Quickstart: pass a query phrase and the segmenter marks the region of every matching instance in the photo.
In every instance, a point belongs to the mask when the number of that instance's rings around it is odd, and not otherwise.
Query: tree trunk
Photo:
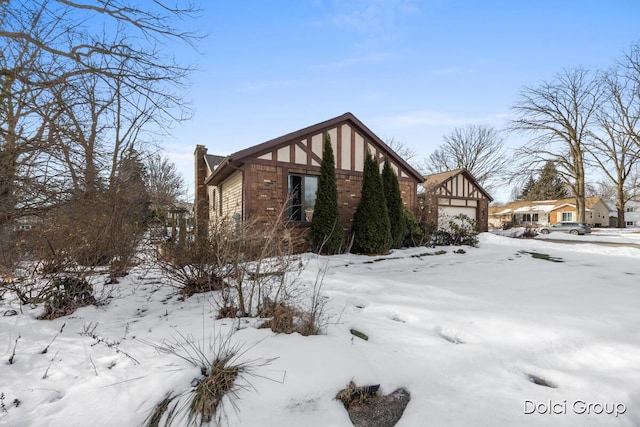
[[[585,183],[584,165],[582,156],[582,152],[580,150],[576,150],[577,153],[574,156],[575,171],[576,185],[576,204],[577,222],[586,222]]]
[[[617,220],[617,228],[626,228],[626,223],[624,218],[625,206],[625,199],[624,190],[622,186],[620,180],[616,188],[616,198]]]

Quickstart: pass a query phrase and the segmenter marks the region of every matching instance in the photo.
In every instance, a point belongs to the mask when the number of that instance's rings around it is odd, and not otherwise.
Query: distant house
[[[506,224],[513,226],[548,226],[560,222],[577,222],[577,214],[575,198],[566,198],[557,200],[533,201],[518,201],[499,206],[489,207],[489,223],[492,228],[501,228]],[[585,198],[586,215],[585,222],[595,227],[608,227],[610,207],[599,197]]]
[[[385,157],[389,158],[391,164],[398,177],[404,205],[415,213],[417,187],[423,177],[350,112],[345,114],[242,150],[225,157],[208,155],[206,146],[198,145],[195,151],[195,166],[196,196],[195,203],[196,229],[205,230],[210,223],[224,219],[238,223],[251,219],[264,219],[278,215],[283,210],[289,222],[305,227],[310,223],[313,213],[325,137],[329,134],[335,158],[340,213],[347,232],[351,230],[351,223],[360,198],[364,161],[367,153],[371,153],[382,167]]]
[[[488,205],[493,199],[477,182],[470,172],[464,168],[425,176],[422,185],[423,191],[419,197],[421,199],[420,216],[426,222],[436,223],[439,227],[446,226],[451,218],[459,214],[464,214],[477,222],[478,230],[482,232],[488,231]]]
[[[30,231],[35,229],[42,224],[41,218],[35,215],[28,215],[24,216],[18,217],[14,220],[13,231]]]
[[[640,227],[640,201],[636,200],[631,200],[626,203],[625,208],[624,218],[626,227]]]

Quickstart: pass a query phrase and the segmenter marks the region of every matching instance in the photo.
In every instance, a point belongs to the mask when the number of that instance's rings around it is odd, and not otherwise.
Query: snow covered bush
[[[476,246],[478,243],[478,238],[477,225],[476,221],[464,214],[459,214],[450,218],[447,226],[439,229],[437,231],[432,239],[432,244],[437,245],[463,245]]]

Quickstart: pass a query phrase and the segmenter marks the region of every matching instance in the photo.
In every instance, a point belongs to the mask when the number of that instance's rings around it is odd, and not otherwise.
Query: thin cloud
[[[335,26],[364,34],[375,33],[383,33],[399,28],[399,18],[409,15],[414,15],[420,13],[419,1],[415,0],[330,0],[332,1],[318,2],[316,4],[326,11],[323,21]]]
[[[393,53],[376,53],[368,55],[349,57],[344,59],[327,63],[319,64],[314,68],[323,70],[332,69],[340,69],[358,65],[385,62],[394,59],[397,55]]]
[[[467,69],[459,67],[449,67],[445,68],[440,68],[434,69],[430,72],[434,75],[453,75],[455,76],[472,74],[476,71],[473,69]]]
[[[247,82],[243,84],[240,88],[240,92],[251,92],[260,91],[265,89],[269,89],[277,87],[294,86],[300,84],[300,82],[296,80],[270,80],[272,81],[252,82]]]
[[[400,129],[418,127],[450,127],[463,126],[469,124],[478,124],[485,123],[496,124],[504,121],[504,112],[494,116],[480,117],[473,117],[457,116],[447,112],[432,110],[417,110],[398,115],[389,116],[381,118],[381,122],[387,129]]]

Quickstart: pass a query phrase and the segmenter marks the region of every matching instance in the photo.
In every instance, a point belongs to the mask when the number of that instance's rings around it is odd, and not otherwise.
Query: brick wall
[[[286,195],[285,182],[286,177],[283,176],[283,168],[274,166],[262,164],[247,164],[245,171],[245,202],[247,219],[254,219],[260,217],[273,217],[281,212]]]
[[[287,196],[287,181],[289,173],[293,173],[319,176],[319,168],[308,169],[294,168],[287,169],[279,166],[264,164],[245,164],[245,190],[247,219],[256,219],[262,217],[269,218],[280,213]],[[362,174],[348,174],[337,171],[336,176],[338,191],[338,203],[344,227],[348,234],[351,230],[351,226],[360,198],[362,183]],[[400,187],[404,203],[411,211],[415,213],[416,193],[416,183],[407,181],[400,181]]]

